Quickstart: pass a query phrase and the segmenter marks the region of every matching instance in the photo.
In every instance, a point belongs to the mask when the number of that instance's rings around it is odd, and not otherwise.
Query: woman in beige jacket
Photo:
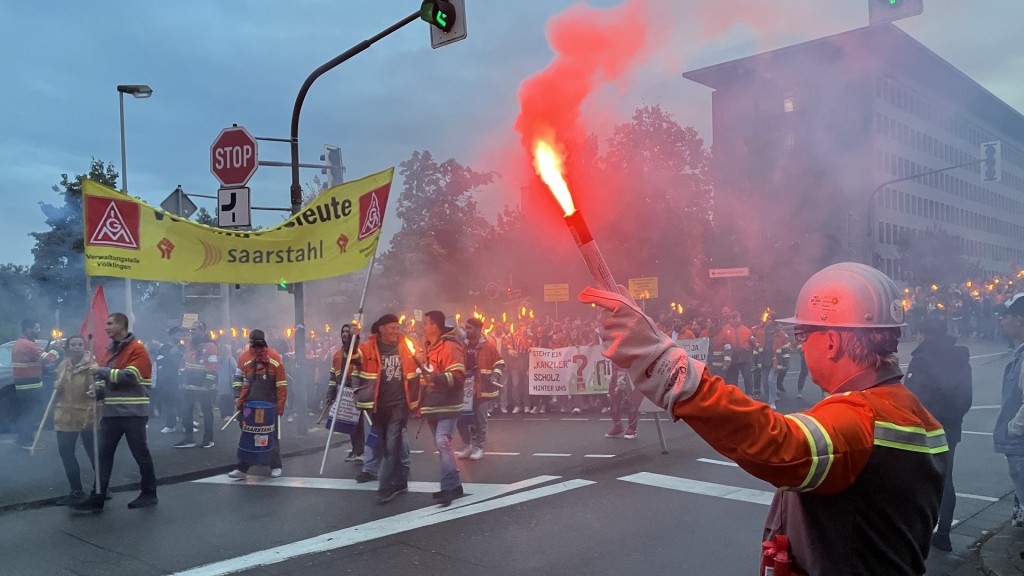
[[[80,336],[70,336],[67,341],[67,357],[59,366],[55,387],[58,398],[54,414],[54,426],[57,436],[58,449],[70,486],[70,494],[57,503],[64,505],[70,504],[84,498],[79,465],[76,454],[77,442],[80,435],[88,458],[95,472],[96,467],[93,458],[94,451],[93,420],[96,416],[96,400],[87,394],[94,380],[91,372],[96,366],[96,361],[92,354],[86,351],[84,338]]]

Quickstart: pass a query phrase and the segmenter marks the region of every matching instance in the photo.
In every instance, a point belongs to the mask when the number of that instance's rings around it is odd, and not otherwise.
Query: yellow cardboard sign
[[[208,227],[175,216],[94,182],[85,179],[83,186],[83,215],[86,268],[87,275],[179,282],[267,284],[302,282],[338,276],[364,268],[376,251],[394,172],[392,168],[382,172],[326,190],[305,209],[274,228],[253,232],[237,232]]]
[[[641,300],[658,298],[658,277],[645,277],[643,278],[632,278],[628,279],[628,286],[630,293],[634,300]]]
[[[569,284],[544,284],[544,302],[565,302],[569,300]]]

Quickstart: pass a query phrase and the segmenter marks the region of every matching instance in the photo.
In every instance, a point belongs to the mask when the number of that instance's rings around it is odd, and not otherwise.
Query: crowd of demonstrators
[[[1017,292],[1024,282],[1024,271],[1016,276],[998,276],[986,279],[967,279],[958,283],[907,286],[903,291],[902,305],[906,311],[909,335],[919,334],[919,325],[929,317],[941,317],[947,324],[947,332],[954,337],[967,337],[990,340],[1002,337],[999,316],[1002,305]]]

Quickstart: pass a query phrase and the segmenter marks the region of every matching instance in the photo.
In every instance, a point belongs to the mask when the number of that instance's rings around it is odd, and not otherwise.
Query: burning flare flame
[[[562,173],[563,169],[562,160],[550,144],[540,139],[536,144],[534,151],[534,168],[555,197],[566,216],[573,214],[576,210],[566,182]]]
[[[416,348],[414,344],[411,339],[407,338],[405,340],[406,345],[410,352],[414,355],[416,354]]]

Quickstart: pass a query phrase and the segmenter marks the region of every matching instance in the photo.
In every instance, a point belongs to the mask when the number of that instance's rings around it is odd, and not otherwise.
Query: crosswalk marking
[[[573,454],[566,453],[534,453],[533,456],[542,457],[569,457]]]
[[[261,476],[250,476],[242,480],[235,480],[223,475],[219,475],[192,481],[195,483],[223,485],[246,486],[262,486],[294,488],[365,491],[378,491],[377,482],[358,483],[352,479],[295,477],[270,478]],[[464,483],[463,487],[466,492],[471,494],[491,497],[501,492],[507,484]],[[432,493],[438,489],[438,482],[426,482],[412,481],[408,483],[409,493]],[[558,478],[554,476],[547,476],[545,481]]]
[[[707,458],[698,458],[697,461],[705,463],[734,467],[739,467],[735,462],[718,460]]]
[[[999,501],[999,498],[977,495],[970,494],[956,493],[956,496],[960,498],[972,499],[984,501],[989,502],[995,502]]]
[[[584,458],[612,458],[616,456],[617,455],[611,454],[586,454],[585,453]]]
[[[278,563],[313,554],[319,554],[388,536],[518,504],[590,485],[595,482],[581,479],[568,480],[489,500],[482,496],[471,496],[457,500],[450,508],[428,507],[335,531],[299,541],[179,572],[171,576],[222,576]],[[506,485],[504,493],[517,491],[538,483],[538,479],[545,478],[541,483],[558,477],[544,476]]]
[[[994,434],[991,432],[984,432],[970,431],[964,430],[963,429],[962,434],[973,435],[991,436]]]
[[[683,478],[647,472],[638,473],[618,478],[624,481],[684,492],[764,505],[769,505],[774,497],[774,492],[750,489]]]

